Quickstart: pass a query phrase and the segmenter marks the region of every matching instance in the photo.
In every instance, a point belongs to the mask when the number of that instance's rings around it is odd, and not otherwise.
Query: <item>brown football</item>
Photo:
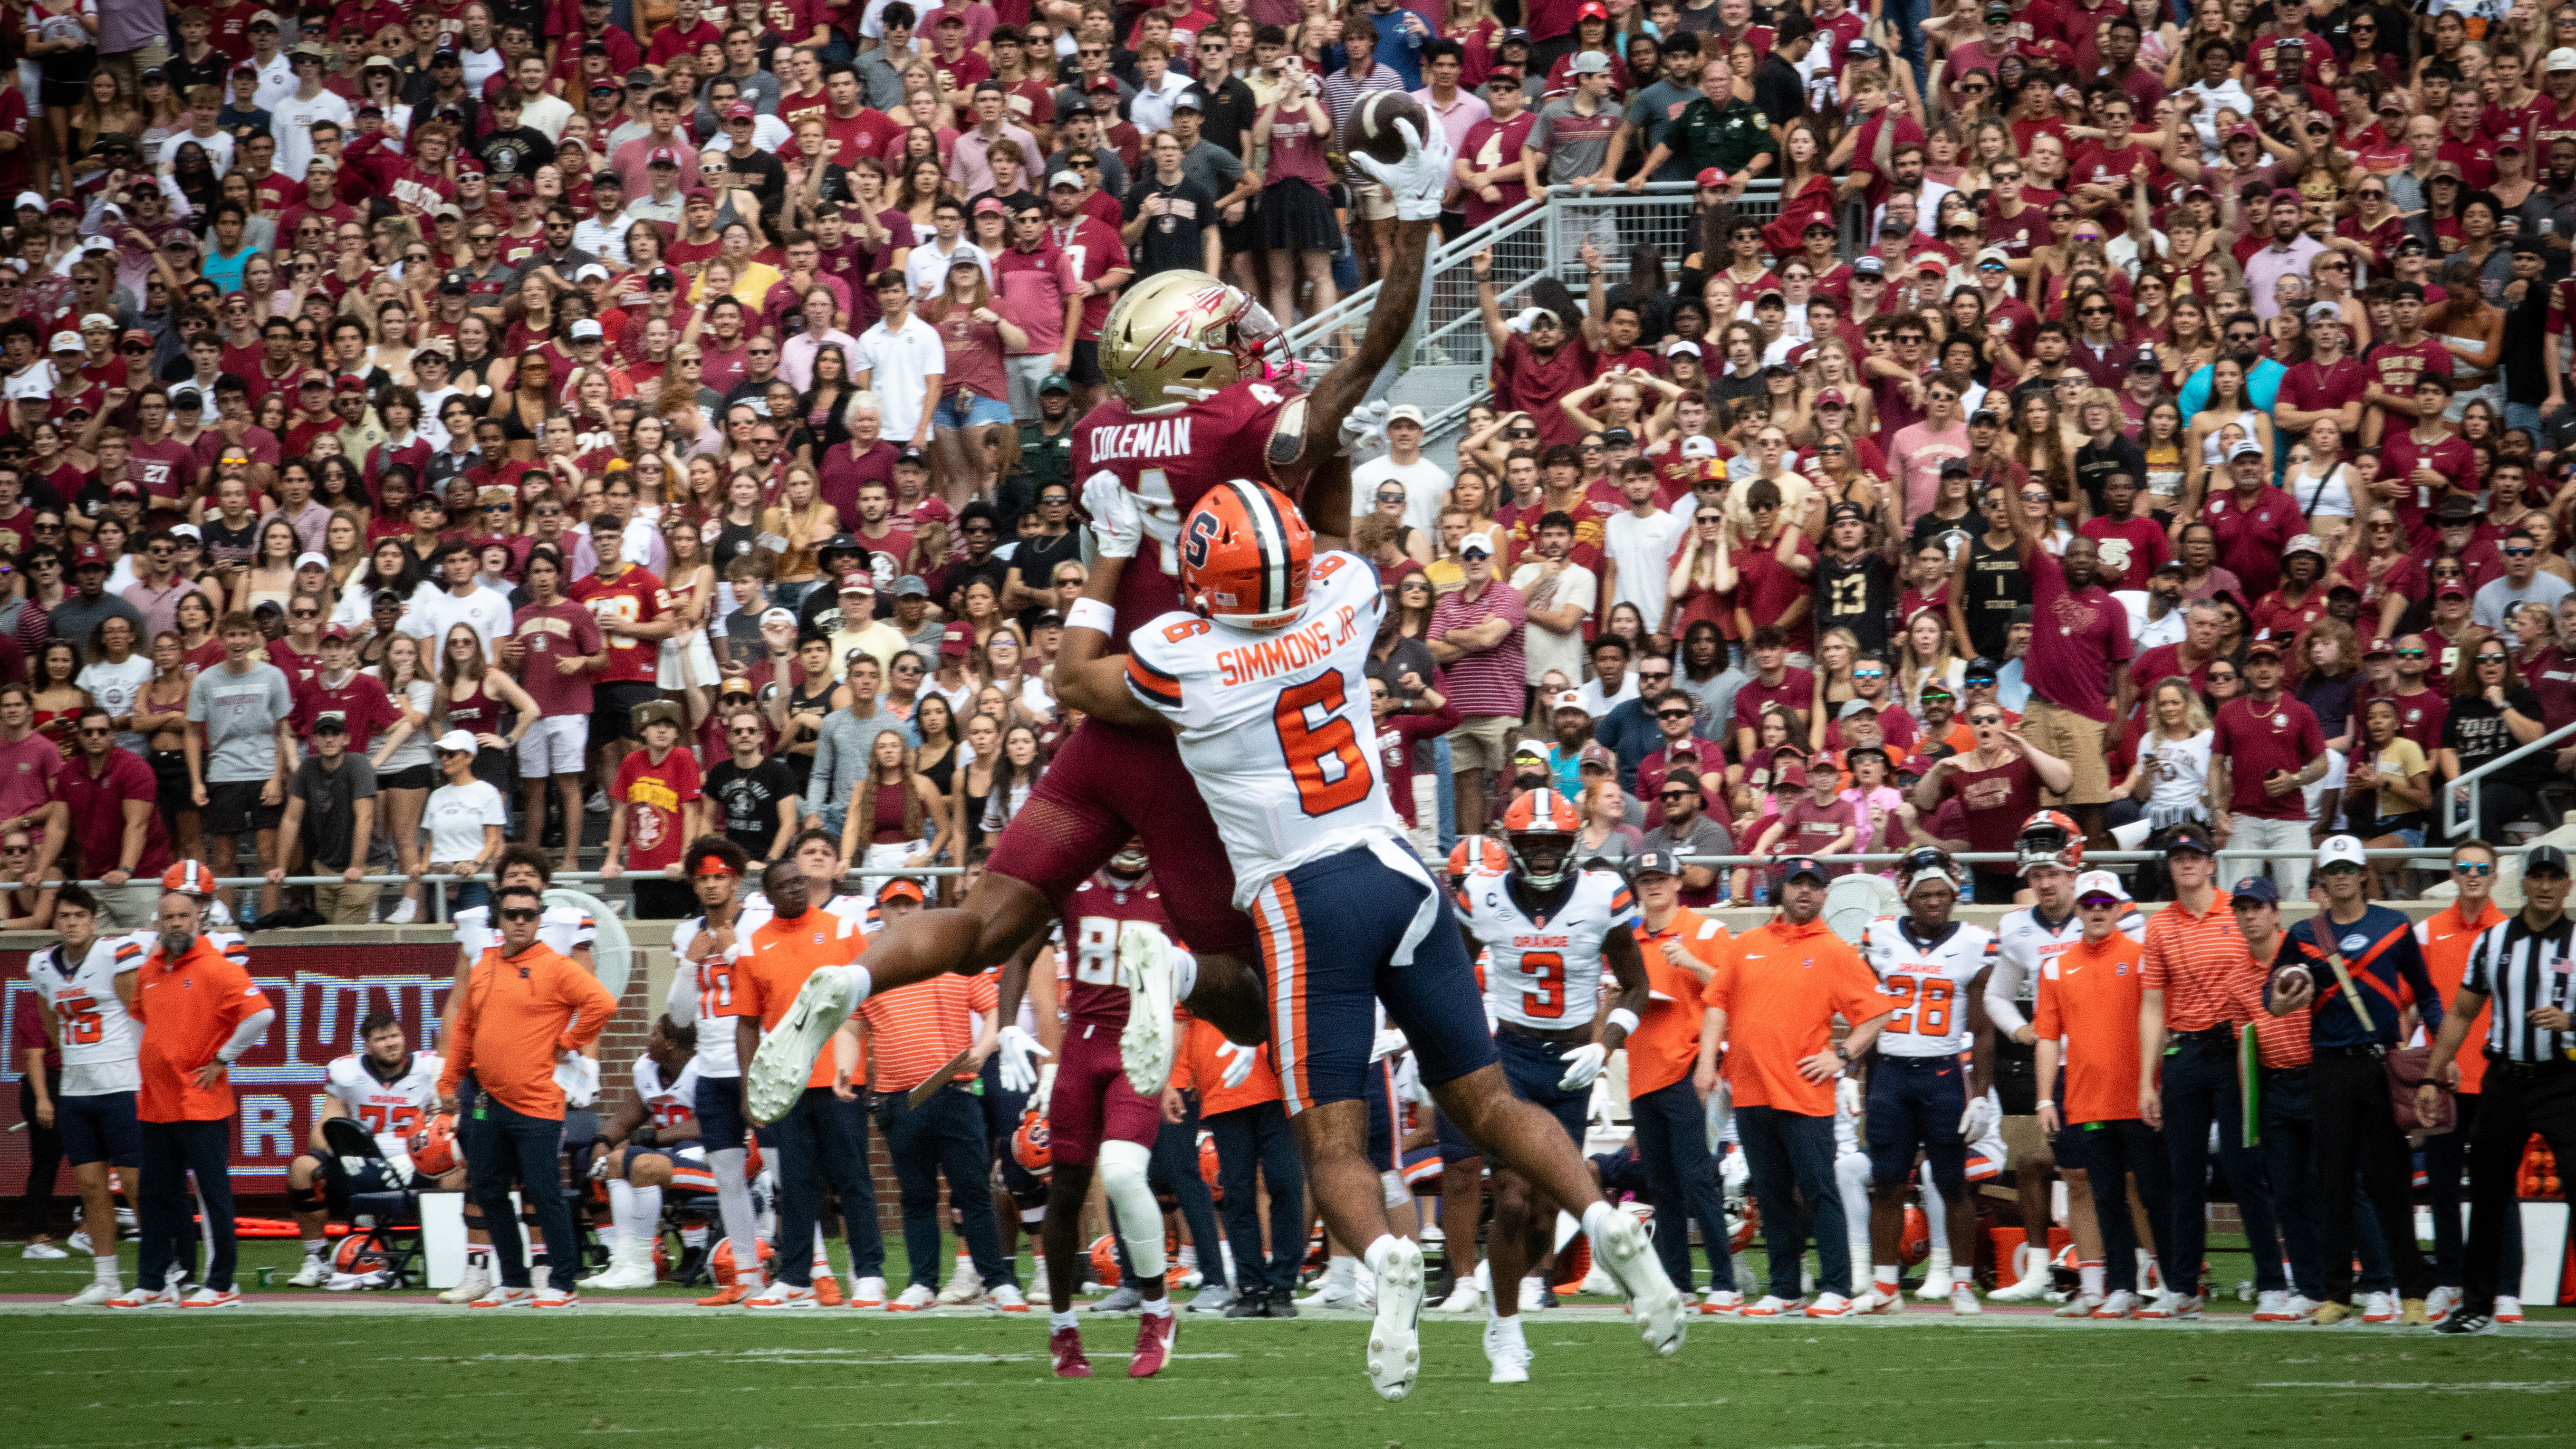
[[[1395,124],[1399,119],[1411,122],[1418,136],[1428,137],[1430,121],[1426,108],[1411,96],[1399,91],[1369,91],[1354,105],[1341,130],[1345,155],[1365,154],[1390,164],[1401,161],[1406,153],[1405,139]]]

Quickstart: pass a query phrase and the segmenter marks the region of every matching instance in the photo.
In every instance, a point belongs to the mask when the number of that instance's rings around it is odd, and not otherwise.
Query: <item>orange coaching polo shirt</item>
[[[2255,964],[2233,917],[2231,894],[2217,890],[2206,913],[2194,916],[2178,901],[2166,903],[2147,922],[2142,944],[2143,987],[2164,991],[2165,1025],[2170,1033],[2197,1032],[2246,1020],[2238,1006],[2240,982],[2250,974],[2259,982],[2265,970]]]
[[[925,1081],[973,1042],[976,1015],[998,1008],[998,974],[989,971],[972,977],[944,974],[871,997],[861,1008],[875,1059],[875,1080],[880,1089],[907,1091]],[[953,1080],[971,1081],[977,1073],[970,1069],[957,1072]]]
[[[591,972],[539,942],[513,958],[497,946],[488,948],[473,967],[452,1034],[441,1045],[445,1060],[439,1084],[441,1094],[453,1094],[466,1071],[473,1071],[482,1090],[513,1111],[540,1119],[559,1120],[565,1116],[566,1098],[554,1075],[558,1051],[581,1051],[598,1038],[617,1009],[616,1000]]]
[[[732,1003],[719,1014],[730,1017],[758,1017],[764,1032],[775,1027],[794,1003],[806,980],[822,967],[845,965],[859,957],[867,942],[859,926],[850,919],[811,905],[805,913],[793,919],[774,917],[753,931],[747,949],[737,962]],[[808,1088],[829,1088],[835,1083],[835,1055],[827,1040],[809,1072]],[[864,1063],[853,1074],[853,1084],[864,1081]]]
[[[2038,1038],[2065,1038],[2065,1056],[2056,1098],[2065,1121],[2071,1124],[2137,1119],[2140,1078],[2139,1013],[2145,983],[2142,944],[2116,931],[2099,944],[2080,941],[2043,965],[2032,1026]]]
[[[1817,919],[1801,927],[1777,916],[1738,940],[1701,994],[1705,1005],[1728,1013],[1725,1071],[1736,1107],[1765,1106],[1809,1116],[1831,1116],[1834,1110],[1834,1084],[1808,1082],[1798,1073],[1798,1062],[1832,1047],[1832,1016],[1838,1012],[1854,1026],[1887,1014],[1893,1009],[1857,953]]]
[[[247,948],[237,943],[227,951],[201,935],[176,961],[166,959],[156,945],[139,969],[130,1014],[144,1025],[139,1052],[141,1086],[137,1101],[138,1119],[153,1122],[221,1120],[235,1115],[236,1103],[228,1072],[208,1087],[197,1086],[192,1074],[214,1060],[242,1021],[274,1006],[247,973]]]
[[[2468,959],[2480,934],[2509,918],[2490,899],[2474,923],[2463,921],[2456,902],[2415,925],[2415,933],[2430,980],[2441,994],[2446,1010],[2456,1001]],[[2460,1093],[2479,1094],[2488,1064],[2484,1052],[2477,1047],[2485,1041],[2491,1002],[2482,1005],[2472,1022],[2466,1040],[2471,1046],[2457,1054]]]
[[[1688,1078],[1695,1068],[1702,1026],[1701,983],[1691,973],[1667,960],[1664,943],[1678,941],[1686,952],[1712,970],[1721,968],[1732,947],[1732,936],[1719,921],[1682,907],[1660,932],[1648,932],[1641,915],[1635,927],[1652,994],[1636,1031],[1627,1036],[1628,1089],[1632,1098]]]
[[[1189,1018],[1170,1086],[1177,1090],[1198,1089],[1202,1117],[1281,1100],[1284,1094],[1267,1044],[1257,1049],[1250,1072],[1239,1086],[1227,1087],[1223,1080],[1228,1058],[1221,1054],[1227,1040],[1221,1031],[1203,1019]]]

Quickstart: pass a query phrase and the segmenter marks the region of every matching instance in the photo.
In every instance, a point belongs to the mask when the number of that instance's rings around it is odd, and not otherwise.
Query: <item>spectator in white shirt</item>
[[[1389,410],[1384,426],[1389,452],[1353,470],[1353,499],[1373,498],[1379,485],[1390,479],[1402,485],[1407,495],[1402,522],[1429,537],[1437,533],[1438,517],[1452,482],[1450,474],[1421,455],[1426,430],[1420,409],[1404,403]]]
[[[881,437],[900,445],[931,437],[932,417],[944,380],[945,348],[938,332],[912,312],[912,291],[906,277],[890,269],[880,271],[870,283],[883,312],[881,320],[860,336],[853,361],[853,385],[859,392],[873,392],[879,400],[883,421]],[[942,226],[953,212],[954,202],[942,202]],[[930,248],[915,248],[915,260]]]

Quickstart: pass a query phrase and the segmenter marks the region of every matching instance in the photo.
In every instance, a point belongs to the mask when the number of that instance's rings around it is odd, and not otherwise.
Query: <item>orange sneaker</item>
[[[697,1306],[739,1306],[757,1290],[753,1286],[738,1279],[732,1283],[721,1288],[713,1295],[696,1300]]]
[[[826,1271],[815,1273],[812,1286],[822,1307],[839,1307],[843,1301],[843,1290],[835,1274]]]

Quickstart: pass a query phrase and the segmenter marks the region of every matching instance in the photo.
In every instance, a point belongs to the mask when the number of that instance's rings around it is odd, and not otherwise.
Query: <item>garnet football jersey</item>
[[[633,682],[651,684],[658,680],[661,640],[614,633],[606,627],[612,622],[630,624],[654,621],[672,611],[672,598],[661,580],[643,566],[629,564],[612,580],[603,580],[594,573],[576,580],[567,591],[571,599],[590,608],[606,639],[608,660],[593,681],[597,683]]]
[[[1148,923],[1169,932],[1169,921],[1150,875],[1126,886],[1104,871],[1078,886],[1069,901],[1063,927],[1065,941],[1064,1014],[1067,1019],[1123,1028],[1129,1012],[1129,991],[1118,981],[1117,958],[1121,927],[1131,921]]]
[[[1076,426],[1072,473],[1084,481],[1104,469],[1142,499],[1145,537],[1137,557],[1123,573],[1116,605],[1119,622],[1110,651],[1124,650],[1135,626],[1187,603],[1181,597],[1176,545],[1183,521],[1201,498],[1220,482],[1239,480],[1271,484],[1274,440],[1292,447],[1303,439],[1306,399],[1285,384],[1243,381],[1200,401],[1139,415],[1114,396],[1103,401]]]

